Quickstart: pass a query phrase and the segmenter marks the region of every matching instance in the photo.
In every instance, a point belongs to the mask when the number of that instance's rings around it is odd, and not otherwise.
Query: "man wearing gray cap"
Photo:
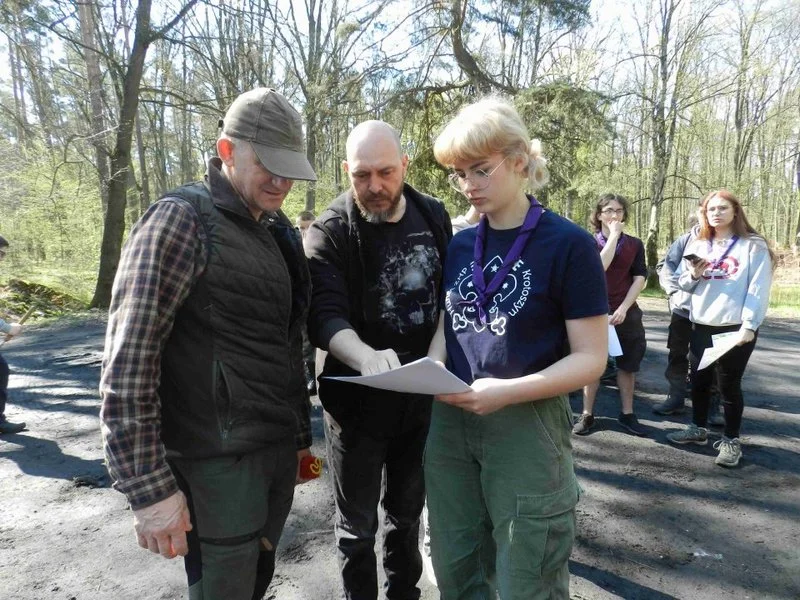
[[[310,407],[303,369],[301,336],[309,301],[309,275],[299,236],[280,208],[295,180],[315,180],[315,173],[304,155],[301,117],[281,94],[263,87],[240,95],[226,112],[216,146],[219,157],[210,159],[204,181],[178,187],[152,205],[133,228],[123,251],[113,290],[100,386],[102,431],[106,458],[115,488],[125,494],[131,506],[139,545],[165,557],[184,556],[191,600],[246,600],[263,597],[274,572],[275,550],[292,502],[299,461],[311,445]]]

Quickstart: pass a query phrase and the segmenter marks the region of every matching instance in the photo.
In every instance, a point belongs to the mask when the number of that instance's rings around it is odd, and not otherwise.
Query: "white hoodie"
[[[698,280],[692,279],[691,269],[685,269],[678,278],[678,287],[691,293],[690,318],[692,322],[710,326],[741,325],[746,329],[757,330],[766,315],[772,278],[772,263],[765,240],[757,236],[739,238],[718,268],[709,267]],[[695,254],[713,262],[719,259],[726,247],[716,244],[709,253],[708,240],[694,239],[687,244],[683,255]]]

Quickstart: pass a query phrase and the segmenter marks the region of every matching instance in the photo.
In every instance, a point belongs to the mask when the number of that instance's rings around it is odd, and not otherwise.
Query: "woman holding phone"
[[[540,188],[548,178],[538,141],[532,141],[517,111],[506,101],[490,97],[463,108],[438,136],[433,150],[438,162],[452,169],[449,182],[483,215],[478,224],[455,235],[448,249],[443,278],[444,309],[428,355],[472,386],[470,392],[436,396],[424,461],[433,564],[443,600],[490,598],[569,598],[568,560],[573,542],[579,489],[573,467],[570,436],[572,415],[566,394],[598,378],[605,367],[607,347],[607,300],[603,267],[590,234],[546,209],[524,190]]]
[[[697,237],[686,246],[683,259],[689,264],[678,279],[678,287],[691,293],[690,316],[693,326],[690,348],[690,359],[692,386],[693,422],[686,429],[667,435],[668,441],[677,444],[708,444],[707,425],[711,387],[713,382],[714,365],[698,370],[704,351],[713,346],[713,336],[726,333],[736,338],[734,347],[718,359],[718,378],[725,416],[724,435],[714,446],[718,453],[715,464],[726,467],[736,467],[742,456],[739,437],[744,405],[741,382],[747,363],[756,343],[759,328],[766,314],[772,278],[773,256],[765,240],[749,224],[739,200],[727,189],[710,192],[702,201],[699,210],[700,229]]]

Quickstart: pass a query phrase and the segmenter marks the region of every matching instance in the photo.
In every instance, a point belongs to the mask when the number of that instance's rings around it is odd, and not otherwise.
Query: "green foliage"
[[[550,185],[539,194],[548,207],[585,226],[596,197],[609,190],[627,196],[632,204],[629,231],[643,239],[648,233],[655,158],[653,149],[659,88],[657,47],[661,23],[642,21],[659,8],[639,2],[631,6],[638,26],[619,32],[584,28],[589,22],[589,0],[465,0],[430,2],[376,4],[319,3],[318,36],[312,36],[306,21],[293,22],[277,2],[225,5],[223,11],[192,11],[171,33],[170,39],[151,44],[140,91],[141,149],[134,143],[126,226],[142,213],[139,196],[147,171],[150,202],[175,186],[201,177],[216,138],[218,118],[234,96],[250,86],[267,85],[283,91],[303,114],[319,180],[315,185],[317,214],[348,185],[340,166],[346,135],[361,120],[380,117],[398,128],[410,158],[408,181],[421,190],[443,199],[452,215],[464,213],[469,204],[446,184],[446,170],[433,159],[432,144],[444,123],[482,90],[499,89],[512,94],[532,136],[541,139],[551,175]],[[12,252],[1,269],[55,286],[74,286],[81,299],[98,264],[102,223],[95,140],[111,149],[117,129],[126,55],[125,38],[132,33],[133,13],[117,2],[94,5],[102,74],[103,132],[93,132],[87,68],[75,6],[38,0],[0,1],[1,59],[17,64],[0,78],[0,232],[12,241]],[[657,246],[663,249],[683,228],[699,197],[712,188],[729,187],[741,197],[752,225],[783,248],[794,242],[800,222],[800,205],[793,179],[800,140],[800,58],[784,49],[798,46],[797,10],[751,13],[756,7],[737,7],[754,23],[756,37],[745,62],[739,62],[741,35],[729,35],[737,23],[712,18],[703,34],[688,40],[685,52],[670,57],[677,121],[660,210]],[[297,183],[283,206],[291,219],[305,208],[307,184]],[[460,55],[454,45],[452,9],[465,9]],[[744,135],[753,135],[744,160],[737,169],[733,161]],[[674,44],[693,15],[679,14],[670,41]]]
[[[50,157],[46,149],[38,145],[27,151],[4,140],[0,140],[0,212],[3,216],[2,225],[3,235],[11,242],[15,267],[25,269],[38,264],[54,265],[61,263],[90,267],[97,264],[102,220],[96,176],[86,164],[77,159],[62,161]]]
[[[791,308],[800,310],[800,285],[794,284],[781,284],[777,283],[773,285],[770,296],[770,307]]]

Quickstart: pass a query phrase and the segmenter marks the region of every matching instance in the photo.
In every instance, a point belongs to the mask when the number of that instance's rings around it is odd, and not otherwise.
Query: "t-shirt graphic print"
[[[476,332],[481,332],[488,328],[495,335],[505,335],[510,321],[524,306],[530,294],[532,270],[526,265],[524,260],[520,259],[514,265],[486,306],[487,322],[482,322],[472,301],[477,297],[474,287],[473,274],[474,262],[460,271],[454,287],[459,294],[448,294],[445,307],[451,316],[453,332],[471,327]],[[487,283],[493,280],[503,263],[503,257],[496,255],[484,266],[484,278]]]

